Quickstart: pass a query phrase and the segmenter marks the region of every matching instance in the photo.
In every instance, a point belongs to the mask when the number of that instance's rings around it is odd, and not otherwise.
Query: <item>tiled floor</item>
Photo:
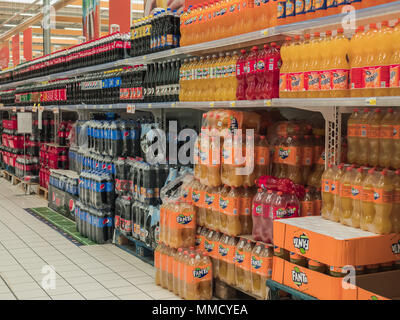
[[[43,299],[50,300],[74,300],[79,299],[122,300],[179,299],[170,292],[159,287],[154,284],[154,268],[146,263],[111,244],[103,245],[82,246],[78,247],[54,230],[26,212],[23,208],[41,207],[46,206],[47,202],[34,195],[24,195],[22,189],[9,183],[0,177],[0,300],[28,299],[33,300]]]

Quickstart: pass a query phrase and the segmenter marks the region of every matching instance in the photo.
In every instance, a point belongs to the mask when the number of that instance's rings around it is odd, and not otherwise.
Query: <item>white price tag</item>
[[[23,107],[21,107],[20,110],[20,112],[25,112],[25,108]]]
[[[17,112],[17,108],[15,107],[13,107],[12,109],[12,113],[13,111],[14,113]]]
[[[112,109],[112,105],[111,104],[107,107],[110,109]]]
[[[37,107],[35,103],[32,108],[32,112],[35,112],[33,113],[37,112]]]
[[[127,113],[135,113],[135,108],[136,110],[135,105],[132,105],[128,104],[127,107]]]
[[[172,108],[176,107],[176,103],[172,103],[171,106]]]
[[[214,107],[215,106],[215,102],[210,102],[210,107]]]
[[[236,105],[236,101],[232,101],[231,103],[230,101],[230,106],[233,107],[237,106]]]
[[[148,108],[152,108],[152,104],[150,102],[148,105]]]
[[[41,112],[45,111],[44,110],[44,106],[40,106],[40,105],[39,103],[38,110]]]
[[[263,36],[268,36],[269,32],[268,30],[262,30],[261,33]]]
[[[270,107],[272,105],[272,101],[270,99],[268,100],[264,100],[264,106],[266,106]]]
[[[55,107],[54,109],[53,107],[53,112],[54,114],[58,114],[59,113],[59,109]]]

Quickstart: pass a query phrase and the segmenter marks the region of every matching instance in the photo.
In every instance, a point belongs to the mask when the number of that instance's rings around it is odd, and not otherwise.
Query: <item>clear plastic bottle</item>
[[[368,157],[368,164],[371,166],[379,166],[379,156],[380,152],[379,148],[380,142],[380,128],[382,117],[381,108],[376,108],[370,118],[368,122],[369,126],[368,137],[368,148],[369,152]]]
[[[363,114],[360,118],[360,127],[359,146],[356,163],[360,165],[366,165],[368,164],[369,154],[369,145],[368,141],[369,131],[369,125],[370,109],[366,108],[365,107]]]
[[[264,212],[263,209],[263,199],[266,193],[262,188],[259,188],[254,198],[253,197],[252,208],[252,214],[253,226],[252,233],[253,239],[257,240],[255,241],[260,241],[262,236],[262,221]]]
[[[159,286],[161,285],[161,266],[160,262],[161,256],[161,248],[163,245],[160,241],[154,252],[154,265],[156,270],[155,279],[155,284]]]
[[[376,176],[375,168],[373,168],[368,171],[368,174],[364,180],[362,184],[362,208],[360,220],[360,228],[364,230],[368,230],[368,226],[373,222],[375,216],[374,195],[374,187],[377,181]]]
[[[353,167],[348,167],[342,177],[340,183],[340,223],[344,224],[348,224],[351,219],[353,211],[352,187],[354,183],[355,174],[355,170],[353,170]]]
[[[181,271],[181,267],[182,259],[184,253],[183,248],[178,248],[177,252],[174,259],[173,274],[173,292],[174,294],[179,296],[181,295],[180,290],[180,283],[182,275]]]
[[[379,166],[384,168],[391,166],[393,151],[394,151],[393,144],[394,141],[393,136],[395,121],[393,108],[389,108],[387,112],[383,117],[380,123],[379,138]]]
[[[340,204],[340,195],[341,181],[342,177],[345,173],[343,164],[341,164],[337,166],[337,171],[332,180],[331,189],[331,191],[333,195],[333,206],[332,213],[329,219],[335,222],[339,222],[340,220],[341,209]]]
[[[321,216],[325,219],[330,219],[331,214],[332,214],[334,203],[334,199],[333,194],[331,191],[331,187],[334,175],[335,175],[336,168],[334,168],[332,164],[329,164],[327,170],[323,173],[322,178],[322,201]]]
[[[255,190],[256,189],[245,186],[243,190],[241,190],[240,195],[241,199],[240,204],[239,215],[240,223],[242,231],[242,234],[246,235],[250,235],[252,232],[253,224],[251,212],[252,208],[252,201],[255,195]]]
[[[240,202],[241,199],[239,190],[233,186],[227,195],[227,206],[224,210],[222,215],[220,216],[221,220],[221,231],[226,234],[232,236],[237,236],[242,234],[242,227],[240,223],[240,215],[239,215],[241,203]]]
[[[265,299],[267,295],[267,290],[266,283],[267,279],[271,279],[272,275],[272,268],[273,252],[272,247],[263,244],[259,242],[257,242],[253,249],[251,257],[251,265],[252,293],[261,297]]]
[[[359,142],[360,130],[359,121],[361,114],[360,114],[358,109],[354,109],[352,114],[349,119],[347,123],[347,136],[348,148],[347,159],[349,163],[356,163],[357,161],[357,157],[359,150]]]
[[[350,219],[345,219],[344,224],[348,225],[355,228],[360,228],[360,220],[362,212],[361,199],[362,201],[362,188],[363,182],[365,178],[365,171],[363,167],[359,167],[356,171],[351,188],[352,204],[352,213]]]

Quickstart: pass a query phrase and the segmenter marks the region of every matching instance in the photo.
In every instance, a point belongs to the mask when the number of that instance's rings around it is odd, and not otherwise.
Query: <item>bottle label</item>
[[[345,69],[333,69],[335,70],[331,70],[332,84],[332,90],[344,90],[348,89],[349,77],[349,70]]]
[[[400,204],[400,189],[396,188],[394,191],[393,196],[393,202],[397,204]]]
[[[288,79],[288,74],[286,73],[280,73],[279,86],[279,91],[282,92],[286,92],[288,91],[288,87],[287,83]]]
[[[258,217],[258,216],[262,216],[263,214],[263,205],[260,203],[254,204],[253,202],[252,209],[252,215]]]
[[[361,124],[360,127],[360,137],[365,138],[367,138],[369,135],[370,125],[366,124]]]
[[[331,77],[332,75],[330,70],[328,70],[320,72],[320,90],[324,91],[331,90],[332,85],[331,81],[332,79]]]
[[[272,272],[273,258],[271,257],[263,257],[252,255],[251,258],[251,272],[253,272],[259,275],[267,278],[271,278],[272,276]]]
[[[291,147],[277,146],[275,147],[274,158],[274,163],[278,163],[296,166],[300,166],[301,164],[301,160],[299,147]]]
[[[390,70],[389,66],[379,66],[375,67],[368,67],[364,68],[364,76],[365,88],[385,88],[389,87],[390,81]]]
[[[234,261],[235,250],[235,246],[231,246],[223,243],[219,243],[218,250],[218,259],[219,259],[228,263],[233,263]]]
[[[209,253],[210,257],[215,258],[214,242],[206,238],[204,242],[204,247],[205,251]]]
[[[351,71],[350,77],[351,85],[351,89],[363,89],[364,87],[363,68],[352,68]]]
[[[302,217],[306,216],[310,216],[314,215],[314,205],[313,201],[301,201],[301,207],[300,212]]]
[[[236,266],[246,271],[250,271],[251,269],[251,252],[246,252],[242,250],[236,250],[235,257],[235,262]]]
[[[308,13],[313,12],[314,10],[313,4],[313,0],[305,0],[304,3],[305,1],[304,7],[305,5],[305,12]]]
[[[400,139],[400,125],[393,125],[393,130],[392,137],[395,141],[396,140]]]
[[[340,192],[340,196],[346,198],[352,198],[352,188],[351,184],[341,184]]]
[[[295,16],[300,15],[305,13],[305,0],[296,0],[295,3]]]
[[[302,161],[302,165],[305,166],[311,166],[313,163],[313,154],[314,148],[311,146],[304,146],[303,148]]]
[[[373,201],[374,203],[383,204],[388,204],[393,202],[393,191],[389,191],[385,190],[382,188],[374,188],[373,193]]]
[[[283,207],[275,206],[271,206],[272,213],[272,217],[274,220],[279,219],[287,218],[288,214],[287,212],[287,208]]]
[[[352,185],[351,188],[351,198],[355,200],[360,200],[362,195],[362,186]]]
[[[291,73],[289,76],[289,91],[295,92],[304,91],[304,73]]]
[[[367,137],[370,139],[379,139],[380,135],[380,126],[378,125],[369,125],[368,134],[367,132]]]
[[[322,182],[322,191],[326,193],[330,192],[331,188],[331,180],[325,179],[323,179]]]
[[[255,147],[255,164],[258,165],[268,165],[270,162],[270,151],[268,147]]]
[[[365,202],[370,202],[374,201],[374,190],[370,187],[363,187],[361,191],[361,200]]]
[[[334,195],[339,195],[340,188],[340,184],[339,181],[333,180],[331,180],[331,193]]]
[[[392,88],[396,88],[400,87],[400,65],[391,65],[390,68],[390,87]]]
[[[286,3],[286,17],[295,16],[295,1],[297,0],[287,0]]]
[[[249,216],[251,214],[252,204],[252,198],[250,197],[243,197],[242,199],[241,197],[242,205],[240,212],[240,215],[247,216]]]
[[[393,125],[384,124],[380,126],[379,133],[379,137],[382,139],[393,139],[393,129],[394,131]]]
[[[308,91],[319,91],[320,89],[320,73],[318,72],[307,72],[305,77],[306,79],[307,84],[306,85]]]
[[[348,137],[359,137],[360,135],[360,126],[359,124],[355,124],[353,123],[348,125]]]
[[[192,283],[197,283],[205,281],[211,281],[212,279],[212,266],[210,262],[209,264],[198,266],[186,266],[186,278],[184,282],[194,284]]]

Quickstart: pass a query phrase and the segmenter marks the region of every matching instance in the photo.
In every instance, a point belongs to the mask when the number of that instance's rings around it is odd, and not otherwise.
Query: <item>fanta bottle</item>
[[[210,258],[207,253],[202,253],[204,254],[200,254],[200,261],[196,262],[199,269],[200,274],[199,272],[198,278],[200,278],[200,299],[203,300],[211,300],[213,292],[213,286],[212,279],[213,281],[212,268],[212,263]]]
[[[235,270],[235,250],[237,245],[237,241],[235,237],[231,236],[229,236],[227,242],[227,247],[228,251],[226,256],[225,258],[227,266],[227,273],[226,282],[230,285],[236,285]]]
[[[391,217],[392,227],[392,232],[395,233],[400,233],[400,170],[396,170],[395,174],[393,178],[394,191],[393,196],[393,205]]]
[[[298,136],[289,136],[286,141],[288,148],[285,152],[288,152],[287,156],[284,160],[284,162],[287,166],[287,175],[286,177],[293,181],[296,184],[302,184],[303,181],[301,161],[302,161],[302,157],[301,157],[303,149],[300,140]]]
[[[243,268],[244,274],[242,285],[242,289],[247,292],[251,292],[252,287],[251,274],[251,257],[253,249],[253,245],[251,241],[252,240],[247,240],[243,248],[244,260],[240,267]]]
[[[394,142],[393,136],[395,121],[393,108],[389,108],[387,112],[383,117],[380,123],[379,136],[379,166],[384,167],[390,167],[391,165],[393,153],[393,140]]]
[[[168,259],[167,252],[167,246],[164,244],[162,244],[160,248],[160,266],[161,270],[160,277],[160,284],[163,288],[167,289],[168,282],[167,265],[167,257]]]
[[[340,197],[341,179],[345,172],[343,163],[337,166],[337,170],[336,173],[333,177],[331,187],[331,192],[333,195],[333,200],[334,200],[332,212],[330,219],[331,220],[335,222],[339,222],[340,220],[341,209],[340,202]]]
[[[331,214],[332,214],[334,202],[333,193],[331,192],[331,188],[332,182],[336,171],[336,167],[335,169],[332,164],[329,164],[327,170],[323,173],[322,178],[322,201],[321,216],[325,219],[330,219]]]
[[[370,112],[369,114],[370,109],[366,108],[365,107],[363,114],[360,118],[360,127],[359,146],[357,158],[356,162],[360,165],[364,165],[368,164],[368,160],[370,152],[369,149],[368,137],[369,135],[369,122]]]
[[[371,166],[379,166],[379,152],[380,132],[380,127],[382,116],[381,109],[377,107],[374,112],[369,119],[368,123],[369,127],[368,134],[368,148],[369,152],[368,157],[368,164]]]
[[[365,51],[365,55],[363,59],[364,65],[364,85],[365,89],[363,90],[364,94],[363,96],[376,96],[376,88],[379,87],[378,80],[379,82],[378,75],[379,71],[376,67],[378,54],[376,45],[378,38],[378,30],[376,25],[377,24],[373,23],[369,25],[369,30],[365,34],[365,44],[366,46]]]
[[[379,30],[378,33],[376,45],[379,49],[376,60],[376,65],[379,69],[378,70],[380,81],[377,85],[376,91],[376,96],[388,96],[390,92],[390,65],[392,54],[392,33],[393,29],[389,25],[388,21],[383,21]]]
[[[315,215],[314,211],[313,190],[310,188],[306,188],[305,191],[305,195],[301,202],[300,203],[300,215],[303,217],[307,216],[311,216]]]
[[[273,213],[273,203],[275,199],[276,195],[274,191],[272,190],[268,190],[265,194],[262,200],[263,208],[263,213],[261,223],[261,238],[260,240],[264,242],[268,242],[271,236],[272,231],[273,217],[272,219]]]
[[[242,268],[245,259],[244,258],[244,247],[246,244],[247,240],[244,238],[239,238],[239,240],[235,249],[235,278],[236,286],[240,287],[241,289],[244,285],[244,268]]]
[[[265,299],[267,295],[266,281],[272,277],[272,264],[273,252],[272,247],[263,244],[259,242],[257,242],[252,252],[251,259],[251,271],[252,287],[251,289],[252,293],[257,295]]]
[[[268,89],[267,79],[266,79],[268,71],[268,67],[267,67],[269,60],[269,47],[268,45],[264,45],[262,50],[258,52],[257,60],[256,65],[256,71],[255,73],[257,81],[256,92],[256,99],[260,100],[263,99],[267,99],[267,95],[266,92]]]
[[[176,251],[174,248],[170,248],[170,251],[168,259],[168,289],[169,291],[173,291],[174,287],[174,281],[175,259]]]
[[[185,291],[184,298],[187,300],[197,300],[199,297],[198,288],[198,284],[194,281],[193,277],[193,273],[196,267],[195,258],[195,254],[191,253],[186,261],[185,268],[186,270],[184,274],[185,274],[185,282],[184,280]]]
[[[287,98],[289,93],[289,86],[288,88],[290,74],[289,73],[291,65],[291,59],[292,57],[290,53],[291,53],[292,39],[291,37],[286,37],[285,42],[282,46],[280,52],[281,53],[282,65],[280,69],[279,88],[279,97],[282,98]]]
[[[321,191],[321,187],[317,188],[314,194],[314,215],[319,216],[321,215],[322,202]]]
[[[185,299],[186,297],[186,273],[188,270],[187,263],[188,265],[189,256],[189,252],[188,250],[184,250],[182,255],[181,258],[179,270],[180,275],[179,290],[181,298]]]
[[[223,232],[231,236],[237,236],[243,234],[241,225],[240,220],[240,208],[242,204],[240,202],[241,198],[239,189],[233,186],[228,194],[228,207],[224,210],[224,214],[221,218],[221,227]]]
[[[258,178],[265,175],[269,175],[270,171],[270,148],[267,140],[265,136],[260,136],[260,139],[256,140],[255,151],[255,160],[254,165],[255,177]]]
[[[348,149],[347,158],[348,162],[352,163],[356,163],[357,162],[357,158],[359,151],[359,146],[360,126],[359,121],[361,117],[361,114],[360,114],[358,109],[354,109],[352,114],[349,119],[347,123],[347,137]]]
[[[308,179],[311,174],[311,169],[314,164],[314,144],[315,144],[312,138],[313,137],[309,135],[305,135],[303,141],[302,152],[301,162],[302,160],[302,184],[306,186]]]
[[[392,156],[391,167],[396,168],[400,168],[400,113],[396,112],[394,116],[394,120],[395,122],[393,128],[393,152]]]
[[[305,97],[310,98],[314,98],[318,97],[321,89],[320,84],[321,65],[322,59],[321,54],[322,56],[320,33],[315,32],[309,46],[309,59],[306,63],[306,67],[307,73],[305,76],[307,91]]]
[[[374,200],[375,214],[372,223],[368,225],[368,230],[375,233],[382,234],[389,234],[392,230],[392,226],[391,217],[393,205],[393,199],[394,187],[392,179],[386,169],[380,173],[378,182],[374,187]]]
[[[352,167],[348,167],[342,177],[340,183],[340,223],[344,224],[348,224],[351,220],[352,215],[353,211],[352,186],[354,182],[354,177],[355,173]]]
[[[246,186],[243,186],[245,187],[241,190],[240,197],[241,197],[240,202],[240,208],[239,213],[240,223],[242,231],[242,234],[246,235],[250,235],[252,232],[253,225],[251,212],[252,208],[252,201],[255,195],[255,190]]]
[[[298,99],[299,98],[305,98],[307,95],[306,91],[307,89],[305,85],[307,81],[306,76],[307,78],[308,70],[308,63],[310,60],[310,41],[311,35],[307,33],[304,37],[304,41],[302,41],[300,46],[299,47],[299,55],[300,59],[299,64],[299,71],[301,75],[300,80],[302,84],[300,89],[301,89],[297,94]]]
[[[154,252],[154,265],[156,270],[155,277],[155,284],[159,286],[161,285],[161,266],[160,262],[161,256],[161,247],[164,245],[160,241]]]
[[[333,54],[332,49],[333,51],[332,40],[332,31],[326,31],[326,37],[322,40],[321,45],[321,49],[324,53],[322,57],[321,66],[320,64],[321,69],[320,78],[320,92],[319,97],[322,98],[330,97],[331,93],[332,83],[332,76],[333,58]]]
[[[253,226],[252,233],[253,239],[257,240],[258,241],[262,240],[262,230],[263,226],[262,222],[263,218],[263,200],[265,193],[264,189],[259,188],[253,200],[252,205],[252,214]]]
[[[368,171],[368,174],[364,180],[362,184],[362,193],[361,197],[362,201],[362,208],[360,222],[360,228],[364,230],[368,230],[368,226],[373,222],[375,216],[374,193],[374,187],[377,182],[375,168],[373,168]]]
[[[359,167],[356,171],[353,178],[351,187],[352,207],[352,211],[350,219],[344,219],[344,224],[351,226],[355,228],[360,228],[360,220],[362,212],[361,202],[362,198],[362,185],[365,178],[365,171],[363,167]]]
[[[215,188],[209,186],[209,187],[206,188],[205,195],[205,221],[203,221],[203,225],[211,229],[215,229],[214,225],[213,224],[213,216],[212,209],[215,205],[216,200],[215,197]]]
[[[390,59],[390,96],[400,96],[400,43],[395,39],[399,39],[400,35],[400,20],[398,20],[396,25],[393,29],[391,40],[392,47],[391,50],[392,53]]]
[[[174,258],[173,271],[173,292],[174,294],[179,296],[181,294],[180,291],[180,285],[182,274],[180,273],[182,260],[183,252],[183,248],[178,248]]]

